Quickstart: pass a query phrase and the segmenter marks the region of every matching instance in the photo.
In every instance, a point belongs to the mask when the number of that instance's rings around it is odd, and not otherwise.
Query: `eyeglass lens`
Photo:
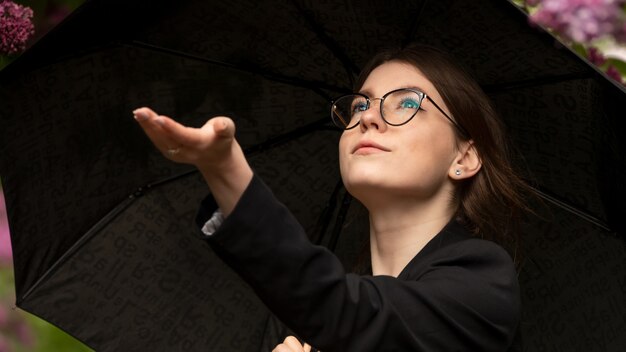
[[[409,121],[418,111],[423,97],[416,92],[409,90],[399,90],[388,93],[383,99],[382,110],[382,116],[386,123],[393,125],[401,125]],[[340,98],[332,105],[332,119],[337,126],[344,129],[352,128],[360,121],[362,114],[371,107],[369,102],[363,95],[347,95]],[[372,102],[374,105],[378,102]]]

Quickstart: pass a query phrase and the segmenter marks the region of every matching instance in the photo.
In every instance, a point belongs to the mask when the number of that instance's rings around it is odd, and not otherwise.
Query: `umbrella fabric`
[[[626,342],[619,332],[625,321],[625,286],[624,195],[624,121],[617,105],[626,98],[626,92],[544,32],[528,26],[526,16],[506,1],[388,1],[384,2],[276,1],[92,1],[87,3],[0,74],[0,171],[6,197],[13,245],[18,306],[52,322],[99,351],[128,350],[242,350],[268,348],[279,339],[274,320],[252,292],[197,237],[192,220],[200,200],[208,192],[200,177],[190,167],[171,163],[158,154],[132,120],[131,110],[147,105],[188,125],[199,126],[212,116],[225,115],[235,118],[238,138],[255,169],[300,220],[315,241],[333,248],[350,269],[368,232],[356,205],[341,187],[337,167],[337,132],[330,127],[327,102],[334,96],[350,91],[356,74],[369,57],[384,47],[417,41],[449,50],[471,71],[495,102],[521,155],[516,162],[549,200],[540,209],[541,219],[534,218],[524,228],[526,260],[520,272],[524,301],[522,332],[528,351],[541,351],[570,346],[569,350],[614,350]]]

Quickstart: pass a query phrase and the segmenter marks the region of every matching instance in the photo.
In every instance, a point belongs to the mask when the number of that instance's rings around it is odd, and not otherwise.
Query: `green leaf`
[[[575,42],[571,44],[571,48],[578,54],[583,57],[586,58],[588,57],[588,53],[586,48],[585,47],[585,46],[580,43]]]
[[[0,70],[1,70],[5,67],[12,61],[13,61],[13,58],[8,56],[2,55],[0,55]]]
[[[23,312],[31,327],[36,338],[33,350],[39,352],[56,351],[79,352],[87,352],[94,351],[55,326],[37,317],[26,312]]]
[[[626,77],[626,62],[623,61],[619,59],[613,58],[607,58],[607,63],[606,68],[609,65],[613,66],[619,71],[621,75]]]

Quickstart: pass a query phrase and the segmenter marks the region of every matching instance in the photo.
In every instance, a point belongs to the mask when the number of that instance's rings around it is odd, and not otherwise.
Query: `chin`
[[[388,186],[384,181],[380,179],[380,176],[376,177],[366,177],[366,175],[360,175],[356,177],[344,178],[344,185],[347,191],[353,196],[358,199],[360,199],[358,195],[362,195],[375,193],[378,191],[385,190]]]
[[[391,187],[390,181],[393,181],[388,173],[384,172],[385,168],[379,164],[369,162],[365,163],[357,162],[340,164],[340,170],[343,182],[346,190],[356,197],[356,194],[384,189]]]

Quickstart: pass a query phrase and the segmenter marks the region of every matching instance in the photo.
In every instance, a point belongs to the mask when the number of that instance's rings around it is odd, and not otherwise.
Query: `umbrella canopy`
[[[230,115],[237,123],[237,136],[255,169],[308,230],[314,241],[333,247],[349,268],[368,232],[356,220],[356,208],[341,186],[337,165],[337,132],[331,127],[328,110],[331,97],[350,91],[356,75],[367,60],[382,48],[416,41],[445,49],[473,72],[501,114],[521,155],[517,163],[547,199],[541,215],[525,227],[526,261],[520,272],[524,301],[522,334],[530,351],[566,346],[591,351],[626,345],[621,329],[626,311],[624,217],[625,184],[620,181],[626,167],[622,137],[626,127],[617,105],[626,98],[626,91],[540,29],[528,26],[527,17],[510,2],[494,0],[456,1],[261,1],[151,1],[91,0],[0,74],[0,173],[6,195],[13,246],[18,306],[56,324],[98,351],[137,350],[247,350],[277,343],[270,314],[247,286],[219,261],[206,245],[195,237],[193,219],[200,200],[208,191],[200,176],[188,167],[168,162],[155,150],[131,118],[131,110],[146,105],[187,125],[199,126],[214,115]]]

